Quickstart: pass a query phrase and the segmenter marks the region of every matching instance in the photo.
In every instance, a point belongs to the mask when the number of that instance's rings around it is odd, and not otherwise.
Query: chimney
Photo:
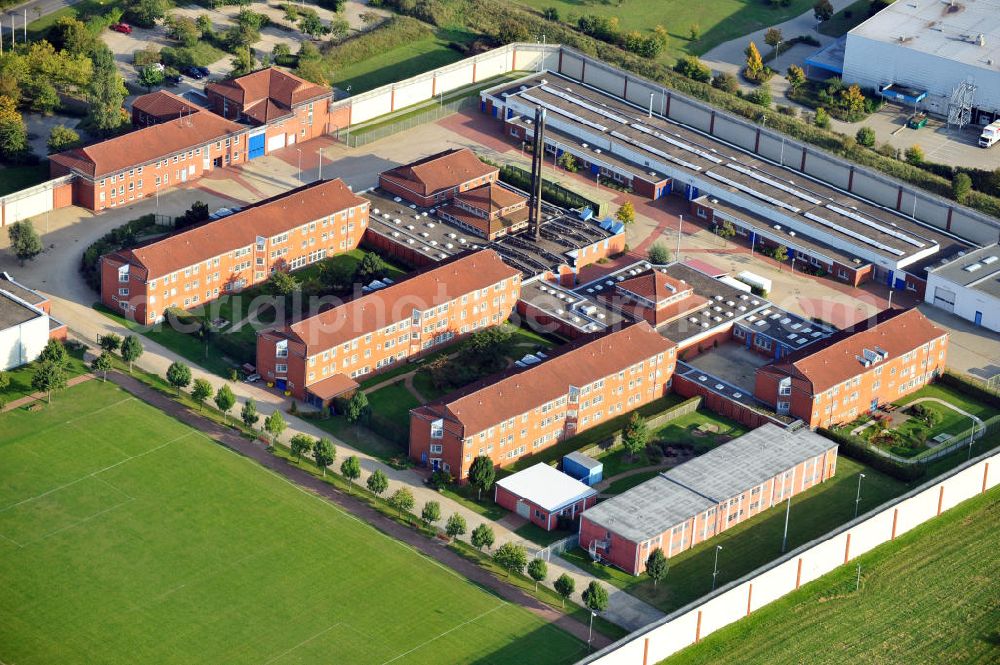
[[[544,137],[546,110],[539,105],[535,111],[532,163],[531,170],[531,179],[529,197],[529,228],[534,239],[538,240],[540,236],[541,215],[542,169],[544,155]]]

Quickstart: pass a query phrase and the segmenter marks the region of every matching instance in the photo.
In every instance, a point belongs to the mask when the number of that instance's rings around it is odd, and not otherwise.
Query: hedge
[[[925,465],[919,463],[903,464],[882,455],[877,452],[864,443],[852,437],[841,434],[825,428],[819,428],[818,433],[838,443],[839,447],[838,453],[847,457],[863,463],[889,476],[905,482],[911,482],[924,477],[926,473]]]
[[[138,243],[138,237],[141,232],[155,226],[155,215],[148,214],[113,229],[86,248],[81,258],[80,271],[86,283],[94,290],[99,292],[101,284],[100,265],[100,256],[122,249],[133,247]]]
[[[983,385],[974,382],[961,375],[947,369],[938,379],[940,383],[994,408],[1000,409],[1000,390],[987,388]]]
[[[575,209],[590,208],[597,215],[603,214],[601,204],[586,198],[568,189],[557,183],[543,179],[542,190],[542,199],[550,203],[564,208]],[[530,188],[530,172],[517,166],[510,165],[500,165],[500,180],[527,192]]]

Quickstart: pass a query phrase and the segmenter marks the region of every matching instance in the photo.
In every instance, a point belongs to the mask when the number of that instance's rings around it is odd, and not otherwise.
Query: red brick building
[[[242,76],[206,85],[205,92],[212,110],[221,117],[246,123],[259,128],[250,132],[250,159],[284,147],[336,131],[347,124],[346,110],[336,114],[331,108],[333,93],[331,88],[315,84],[275,67],[271,67]]]
[[[125,205],[137,200],[152,196],[171,186],[196,179],[216,168],[241,163],[247,159],[247,128],[205,110],[200,110],[175,120],[153,125],[88,146],[70,150],[50,156],[50,173],[53,178],[73,174],[73,203],[93,211]]]
[[[641,274],[616,283],[613,292],[607,292],[603,297],[614,302],[615,306],[637,320],[642,318],[656,327],[674,320],[694,310],[704,307],[709,302],[706,298],[695,293],[693,286],[683,280],[672,277],[660,270],[649,270]]]
[[[179,96],[165,90],[160,90],[148,94],[139,96],[133,102],[131,115],[133,127],[140,128],[180,119],[187,115],[193,114],[202,110],[199,106],[191,103]]]
[[[259,332],[257,342],[257,369],[264,378],[314,406],[327,407],[333,398],[350,390],[355,378],[385,370],[395,364],[441,348],[468,334],[506,321],[520,295],[520,272],[506,265],[493,250],[483,250],[463,254],[426,268],[399,282],[283,328]]]
[[[756,369],[755,397],[775,408],[776,412],[800,418],[812,428],[850,422],[860,415],[897,400],[929,383],[945,370],[949,334],[932,323],[918,309],[890,309],[838,332],[808,348],[788,355],[773,363]]]
[[[554,352],[552,357],[536,365],[487,378],[472,386],[411,411],[410,434],[410,457],[422,464],[445,470],[464,483],[473,458],[479,455],[489,456],[498,465],[505,465],[551,446],[562,440],[659,398],[667,392],[674,369],[676,345],[655,332],[647,323],[643,322],[620,330],[581,339]]]
[[[528,225],[528,210],[526,198],[494,182],[489,183],[457,194],[452,201],[438,208],[439,217],[481,237],[491,240],[526,229]]]
[[[189,309],[267,279],[274,270],[295,270],[323,258],[357,248],[368,224],[369,201],[352,193],[340,180],[318,181],[253,205],[235,214],[188,229],[140,247],[113,252],[101,258],[102,303],[142,323],[161,321],[168,308]]]
[[[596,504],[598,491],[545,463],[540,463],[497,481],[494,486],[494,499],[497,504],[547,531],[559,528],[560,521],[573,523],[582,512]]]
[[[656,548],[670,558],[832,477],[836,473],[837,444],[808,430],[789,431],[770,423],[765,425],[655,477],[586,511],[581,518],[579,543],[593,558],[636,575],[644,572],[646,559]]]
[[[458,194],[498,180],[499,170],[482,162],[473,152],[466,148],[447,150],[411,163],[382,172],[379,177],[379,183],[381,188],[414,204],[424,207],[434,206],[451,200]]]

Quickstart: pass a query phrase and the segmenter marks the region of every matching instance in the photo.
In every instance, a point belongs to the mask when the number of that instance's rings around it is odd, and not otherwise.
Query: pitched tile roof
[[[479,231],[484,236],[491,236],[506,228],[518,225],[528,220],[529,212],[527,208],[522,208],[489,220],[457,206],[449,203],[438,208],[439,216],[452,218]]]
[[[324,350],[400,321],[409,320],[414,309],[424,310],[442,304],[462,295],[520,275],[520,272],[504,263],[498,254],[491,249],[460,254],[428,267],[392,285],[330,309],[281,329],[278,333],[306,345],[310,355],[318,350]]]
[[[864,350],[876,351],[876,347],[887,352],[890,359],[901,356],[930,341],[945,335],[946,331],[936,326],[916,308],[885,310],[808,347],[788,355],[769,365],[757,369],[762,372],[790,376],[808,381],[812,386],[813,393],[820,393],[859,374],[865,369],[858,358],[864,356]]]
[[[343,374],[339,373],[312,384],[307,387],[308,392],[325,401],[329,400],[359,388],[359,384],[353,379]]]
[[[483,380],[414,411],[433,417],[443,417],[464,427],[465,436],[477,433],[508,419],[524,413],[568,393],[570,386],[582,387],[677,346],[659,334],[645,321],[621,329],[582,338],[566,346],[541,363],[518,370],[510,370]]]
[[[351,192],[343,182],[337,180],[319,181],[260,202],[232,215],[185,230],[143,246],[114,253],[114,257],[145,269],[149,279],[154,279],[194,264],[255,243],[258,236],[273,236],[306,223],[348,208],[366,203],[364,199]]]
[[[133,110],[137,110],[160,119],[176,118],[181,115],[201,111],[200,107],[191,103],[179,96],[165,90],[159,90],[155,92],[137,97],[132,104]]]
[[[494,173],[497,169],[480,161],[473,152],[466,148],[447,150],[414,162],[380,173],[381,177],[424,196],[430,196],[437,192],[453,188],[461,184]]]
[[[206,85],[206,92],[214,92],[242,105],[243,113],[254,120],[263,123],[289,114],[294,106],[312,100],[331,94],[331,88],[315,84],[283,70],[272,67],[239,77]]]
[[[489,214],[496,213],[502,210],[522,203],[526,203],[527,199],[521,195],[492,182],[485,185],[468,190],[459,194],[454,198],[470,206]]]
[[[662,272],[655,270],[650,270],[643,274],[622,281],[617,284],[618,289],[624,290],[655,303],[674,296],[686,291],[692,291],[693,287],[682,280],[673,278]]]
[[[243,126],[205,110],[200,110],[180,119],[146,127],[92,145],[63,152],[49,157],[55,162],[93,177],[100,177],[156,161],[178,152],[193,149],[245,130]]]

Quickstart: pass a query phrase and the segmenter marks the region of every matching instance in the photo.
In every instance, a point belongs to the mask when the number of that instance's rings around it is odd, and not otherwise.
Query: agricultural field
[[[0,599],[0,661],[7,663],[294,663],[303,662],[370,663],[571,663],[583,655],[586,646],[517,606],[510,605],[324,501],[308,494],[113,386],[94,379],[58,395],[53,405],[34,412],[18,410],[0,416]]]
[[[854,562],[830,573],[740,621],[704,638],[701,642],[664,661],[664,665],[718,665],[766,662],[775,665],[802,663],[804,653],[812,664],[871,663],[996,663],[1000,658],[1000,582],[996,574],[998,565],[996,532],[1000,524],[1000,489],[996,488],[858,558],[861,568],[860,587],[856,587],[857,568]]]

